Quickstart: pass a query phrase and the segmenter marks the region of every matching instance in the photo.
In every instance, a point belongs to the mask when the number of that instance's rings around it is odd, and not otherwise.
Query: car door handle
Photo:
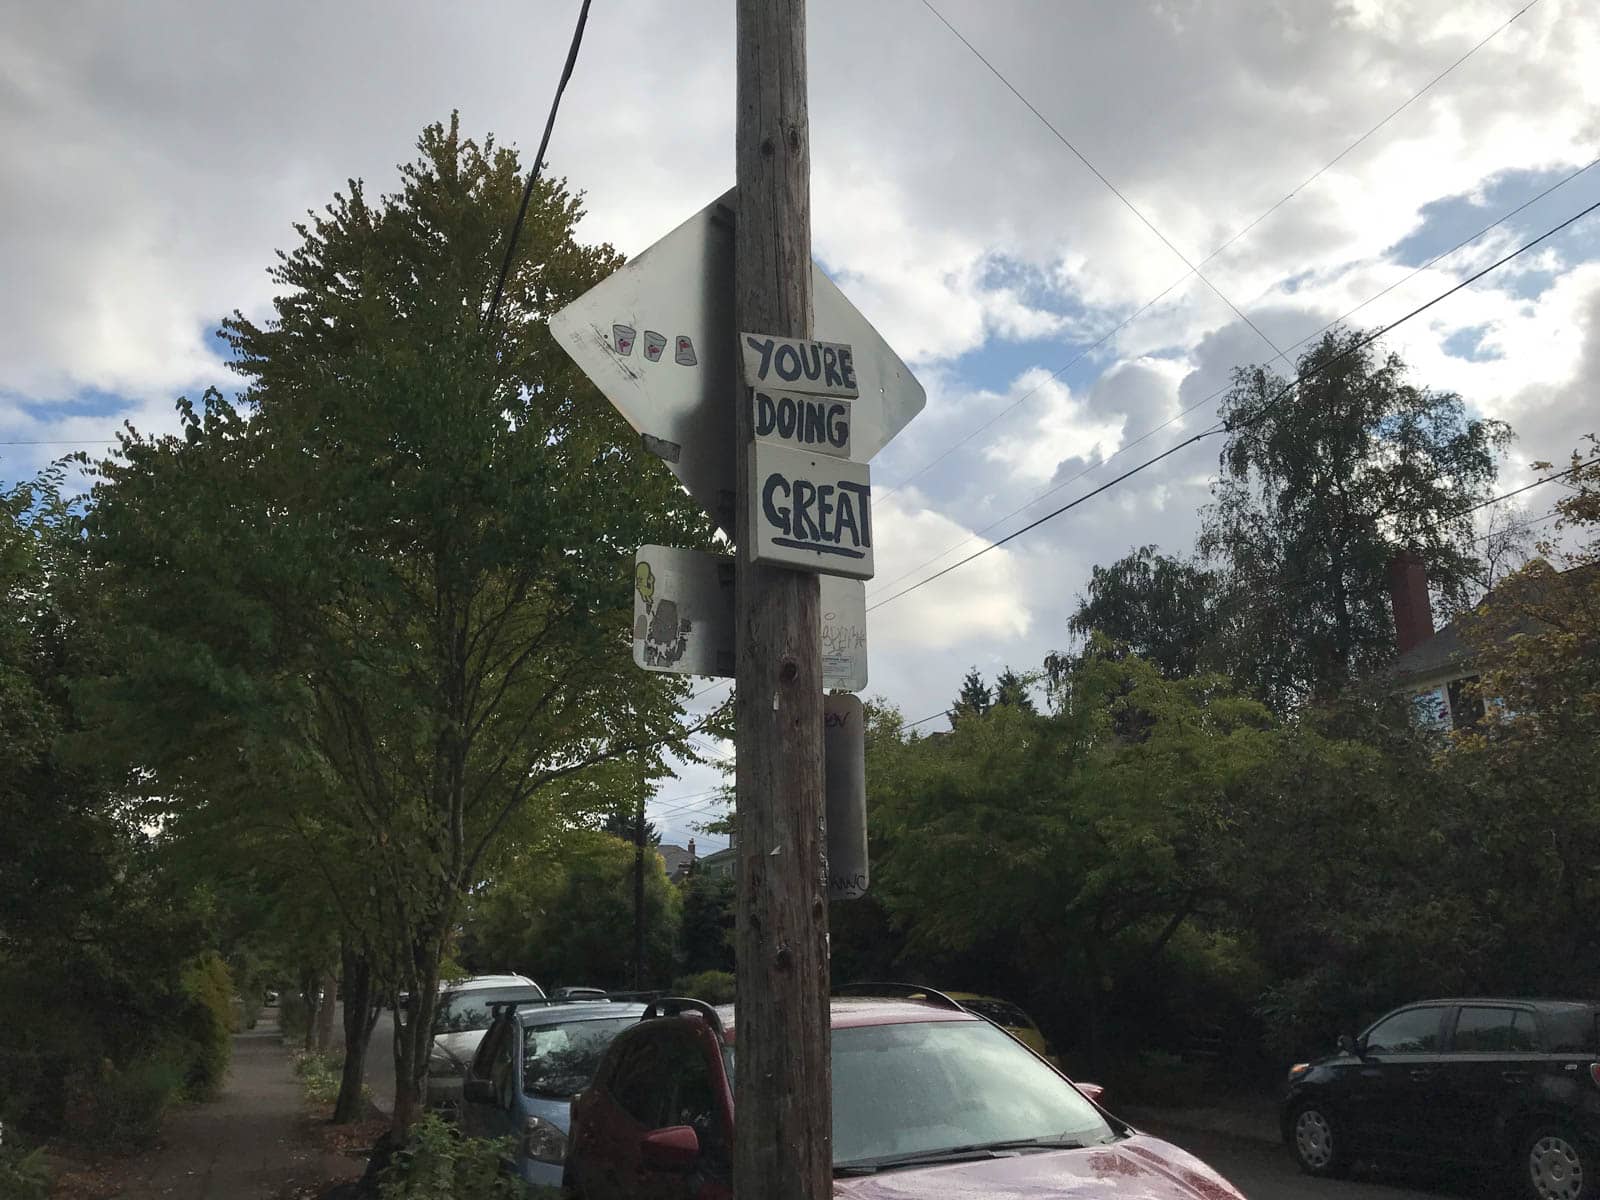
[[[1500,1073],[1503,1081],[1515,1083],[1528,1081],[1531,1077],[1531,1073],[1524,1071],[1507,1070]]]

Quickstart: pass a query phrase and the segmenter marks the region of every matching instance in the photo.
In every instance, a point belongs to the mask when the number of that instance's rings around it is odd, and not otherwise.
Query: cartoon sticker
[[[675,362],[681,365],[690,366],[697,366],[697,359],[691,339],[688,335],[678,335],[676,339]]]
[[[613,324],[613,343],[615,351],[619,356],[630,356],[632,351],[637,332],[633,327],[622,324]]]
[[[666,338],[659,333],[647,329],[644,333],[644,354],[646,359],[651,362],[658,362],[666,345]]]

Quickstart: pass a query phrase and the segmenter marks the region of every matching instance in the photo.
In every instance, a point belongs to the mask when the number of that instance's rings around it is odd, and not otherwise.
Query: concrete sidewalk
[[[122,1200],[274,1200],[293,1186],[351,1177],[361,1172],[357,1161],[322,1151],[307,1138],[301,1086],[292,1071],[274,1013],[267,1012],[255,1030],[234,1036],[232,1061],[226,1083],[216,1101],[180,1107],[170,1113],[163,1129],[162,1149],[130,1164],[130,1173],[118,1195]]]

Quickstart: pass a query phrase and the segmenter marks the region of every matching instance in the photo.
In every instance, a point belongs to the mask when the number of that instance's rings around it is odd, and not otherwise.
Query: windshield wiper
[[[1083,1149],[1087,1144],[1081,1140],[1048,1136],[1014,1139],[965,1145],[927,1151],[885,1156],[835,1165],[834,1176],[870,1175],[885,1170],[1005,1157],[1029,1150]]]

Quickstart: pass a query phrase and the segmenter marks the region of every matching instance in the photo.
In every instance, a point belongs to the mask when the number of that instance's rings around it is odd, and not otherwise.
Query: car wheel
[[[1523,1142],[1518,1162],[1524,1194],[1534,1200],[1593,1200],[1600,1192],[1600,1161],[1588,1145],[1582,1143],[1568,1127],[1558,1124],[1538,1125]]]
[[[1322,1106],[1308,1103],[1295,1112],[1291,1125],[1291,1147],[1301,1170],[1312,1176],[1333,1177],[1344,1173],[1348,1164],[1347,1147],[1335,1121]]]

